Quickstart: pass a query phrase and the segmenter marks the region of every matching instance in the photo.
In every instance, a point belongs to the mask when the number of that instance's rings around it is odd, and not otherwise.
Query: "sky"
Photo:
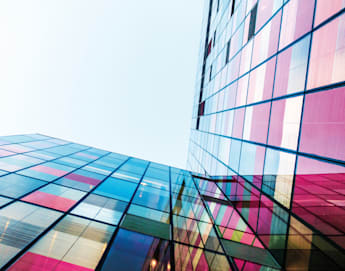
[[[192,107],[200,37],[202,14],[204,1],[196,0],[177,0],[171,1],[155,0],[3,0],[0,3],[0,114],[1,118],[0,135],[39,133],[170,165],[185,168],[187,156],[192,112]]]

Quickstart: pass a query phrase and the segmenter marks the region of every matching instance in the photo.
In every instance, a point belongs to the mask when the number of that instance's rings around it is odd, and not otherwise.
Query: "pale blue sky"
[[[185,167],[191,121],[192,108],[203,4],[203,0],[120,0],[1,0],[0,5],[0,85],[1,103],[0,110],[1,118],[0,135],[4,135],[37,132],[109,150],[180,167]]]

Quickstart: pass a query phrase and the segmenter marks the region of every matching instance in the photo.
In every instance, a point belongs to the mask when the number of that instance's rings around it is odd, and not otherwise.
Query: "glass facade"
[[[210,0],[206,2],[202,30],[187,169],[198,173],[199,179],[194,180],[211,214],[214,226],[225,253],[232,258],[236,270],[270,270],[274,268],[288,270],[345,270],[345,17],[345,0]]]
[[[219,271],[238,270],[239,266],[269,270],[279,270],[279,264],[265,248],[263,243],[242,217],[240,213],[216,184],[188,171],[130,157],[37,134],[0,137],[0,165],[3,165],[0,174],[0,270],[57,270],[61,271],[72,270],[78,271],[95,270],[215,270]]]
[[[0,137],[0,270],[24,271],[152,270],[204,271],[345,270],[345,7],[344,0],[206,0],[204,11],[191,133],[187,165],[187,171],[38,134],[7,136]]]

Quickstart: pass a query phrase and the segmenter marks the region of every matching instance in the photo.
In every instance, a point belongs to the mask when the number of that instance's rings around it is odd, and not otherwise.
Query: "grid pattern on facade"
[[[345,268],[345,140],[345,38],[345,2],[321,0],[230,0],[220,1],[206,1],[208,17],[204,19],[201,43],[197,76],[188,164],[188,168],[216,180],[217,187],[224,193],[277,261],[288,270],[341,270]]]
[[[50,137],[37,134],[0,137],[0,252],[0,269],[13,270],[200,270],[240,270],[245,267],[259,270],[279,270],[280,266],[222,191],[215,186],[214,182],[187,171]]]

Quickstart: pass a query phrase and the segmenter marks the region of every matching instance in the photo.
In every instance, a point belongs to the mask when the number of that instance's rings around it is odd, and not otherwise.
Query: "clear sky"
[[[0,114],[1,118],[0,135],[28,133],[40,133],[150,160],[185,168],[191,122],[192,106],[200,35],[203,0],[42,0],[1,0],[0,5]]]

